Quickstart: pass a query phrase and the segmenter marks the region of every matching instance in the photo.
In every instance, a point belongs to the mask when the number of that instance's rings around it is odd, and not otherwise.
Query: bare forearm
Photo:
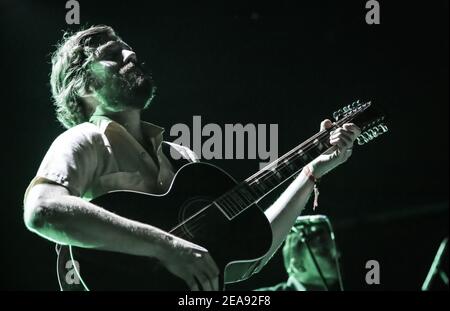
[[[294,224],[296,219],[302,212],[311,195],[314,184],[302,172],[287,188],[281,195],[265,212],[265,214],[271,224],[273,236],[272,246],[266,257],[270,258],[283,242]]]
[[[313,185],[302,172],[288,187],[282,194],[265,212],[265,214],[271,225],[273,236],[272,244],[270,249],[266,255],[258,262],[237,263],[230,266],[227,268],[226,282],[235,282],[244,279],[244,275],[248,275],[249,269],[252,273],[259,272],[262,268],[270,259],[283,242],[294,224],[296,219],[301,213],[307,203],[313,189]]]
[[[33,231],[42,236],[58,243],[75,245],[75,246],[120,252],[134,255],[138,255],[154,257],[159,257],[164,248],[164,245],[171,236],[165,232],[155,227],[124,218],[75,196],[66,195],[60,196],[56,199],[48,199],[39,208],[39,217],[41,224],[34,226]]]

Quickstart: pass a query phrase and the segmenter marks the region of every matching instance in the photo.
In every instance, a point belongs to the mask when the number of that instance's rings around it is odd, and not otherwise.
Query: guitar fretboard
[[[387,127],[378,124],[384,120],[384,116],[375,111],[371,111],[367,112],[368,107],[371,107],[371,102],[360,104],[359,101],[336,112],[341,117],[334,117],[339,120],[334,123],[333,127],[322,131],[316,134],[258,172],[251,176],[217,199],[213,202],[223,213],[230,220],[240,214],[252,204],[256,202],[278,187],[286,181],[300,172],[304,166],[316,158],[331,147],[329,140],[329,135],[330,131],[337,128],[350,121],[359,123],[357,124],[363,130],[369,127],[369,130],[361,135],[365,134],[369,136],[368,141],[387,131]]]
[[[259,200],[282,184],[287,180],[294,176],[307,164],[331,147],[329,140],[329,130],[325,130],[318,133],[277,160],[271,163],[264,168],[241,183],[234,188],[217,199],[214,204],[220,208],[227,218],[231,220],[242,212],[250,205]]]

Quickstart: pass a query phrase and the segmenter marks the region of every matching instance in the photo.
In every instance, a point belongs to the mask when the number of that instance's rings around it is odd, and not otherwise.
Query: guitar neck
[[[333,114],[336,120],[332,128],[319,132],[278,159],[265,167],[239,184],[234,188],[215,200],[214,204],[220,208],[227,218],[231,220],[253,204],[275,189],[286,181],[300,172],[303,167],[316,158],[331,147],[329,140],[329,135],[330,131],[336,128],[341,127],[344,123],[353,122],[359,126],[363,131],[357,140],[360,145],[367,143],[386,132],[388,129],[384,123],[385,117],[380,111],[369,102],[363,103],[358,101],[341,109]]]
[[[302,168],[332,146],[329,142],[329,130],[323,130],[285,154],[239,184],[234,188],[217,199],[215,202],[229,219],[232,219],[245,210],[247,207],[261,199],[286,181],[300,172]]]

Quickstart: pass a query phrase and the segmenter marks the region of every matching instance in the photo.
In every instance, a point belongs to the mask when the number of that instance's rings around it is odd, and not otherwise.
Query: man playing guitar
[[[175,174],[175,168],[168,155],[163,152],[163,128],[141,121],[141,112],[150,106],[154,93],[154,85],[150,75],[146,74],[137,59],[135,52],[109,26],[96,26],[65,37],[52,58],[51,88],[58,119],[67,130],[55,139],[44,158],[36,175],[27,189],[24,200],[24,220],[28,229],[49,240],[59,244],[154,258],[160,261],[167,270],[184,281],[193,290],[219,290],[219,270],[214,259],[202,245],[197,245],[152,225],[120,216],[88,201],[112,190],[124,189],[156,194],[162,194],[168,191]],[[309,163],[265,213],[272,230],[273,237],[270,249],[258,265],[257,272],[267,262],[285,239],[296,219],[300,215],[311,195],[316,180],[346,161],[351,156],[353,143],[361,132],[355,124],[346,123],[331,132],[329,143],[334,147]],[[180,146],[172,146],[188,160],[195,161],[195,155],[187,148]],[[321,130],[334,126],[329,119],[320,124]],[[234,268],[239,270],[239,264]]]

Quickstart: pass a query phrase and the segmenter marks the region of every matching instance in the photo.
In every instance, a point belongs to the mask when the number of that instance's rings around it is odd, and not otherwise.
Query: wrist
[[[320,178],[317,171],[312,163],[310,163],[303,168],[302,172],[308,179],[310,181],[314,184],[316,184],[319,182]]]
[[[147,256],[155,258],[161,261],[165,261],[165,259],[172,256],[172,251],[176,243],[176,237],[166,232],[153,232],[147,241]]]

